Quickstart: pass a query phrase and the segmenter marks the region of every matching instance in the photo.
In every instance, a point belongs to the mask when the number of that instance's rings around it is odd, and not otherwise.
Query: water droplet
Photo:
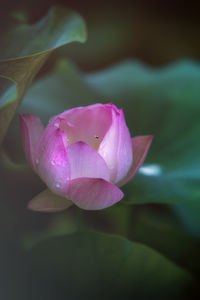
[[[54,124],[54,127],[59,128],[60,122],[56,121]]]
[[[58,181],[56,184],[57,189],[58,188],[62,187],[61,186],[61,185]]]
[[[51,163],[53,165],[55,165],[55,160],[52,160]]]
[[[38,157],[35,161],[35,162],[38,166],[39,163],[39,161]]]

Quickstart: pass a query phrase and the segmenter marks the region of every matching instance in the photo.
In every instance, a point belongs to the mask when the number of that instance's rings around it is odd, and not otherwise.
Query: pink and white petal
[[[30,210],[44,212],[57,212],[62,211],[69,208],[69,207],[73,205],[73,202],[63,197],[61,197],[53,193],[48,189],[47,189],[40,193],[36,196],[28,203],[28,207]]]
[[[35,148],[43,131],[44,131],[44,127],[40,120],[36,115],[32,114],[23,114],[19,116],[20,118],[20,129],[22,140],[22,142],[27,161],[28,161],[32,168],[34,169],[34,164],[33,157]]]
[[[116,176],[115,183],[118,182],[124,178],[127,174],[130,169],[133,162],[133,154],[134,156],[132,149],[132,141],[128,127],[127,127],[125,119],[123,110],[120,110],[119,130],[118,141],[117,163],[117,172]]]
[[[98,150],[99,154],[103,157],[107,164],[110,170],[111,177],[111,181],[114,183],[119,181],[126,175],[130,168],[133,160],[132,145],[130,133],[125,121],[123,111],[118,109],[113,105],[112,112],[112,124],[100,145]]]
[[[101,178],[109,181],[110,176],[109,174],[109,170],[104,160],[92,147],[87,144],[83,142],[78,142],[69,146],[68,149],[70,164],[70,168],[71,174],[70,178],[73,179],[82,177],[95,178]]]
[[[132,138],[132,145],[133,157],[133,162],[131,168],[128,173],[126,177],[119,182],[118,182],[117,186],[121,187],[122,186],[131,180],[137,173],[139,169],[143,163],[145,159],[151,144],[153,139],[153,136],[138,136],[134,138]]]
[[[112,119],[111,110],[109,106],[110,105],[97,104],[84,107],[80,107],[69,110],[59,115],[60,118],[65,118],[68,124],[66,128],[66,132],[69,139],[69,143],[72,144],[77,142],[82,141],[88,144],[97,150],[101,141],[104,137],[111,124]]]
[[[117,171],[117,159],[118,141],[119,121],[119,113],[114,113],[116,112],[112,110],[112,124],[106,134],[99,147],[98,152],[104,159],[106,162],[110,172],[110,181],[115,182]]]
[[[47,185],[52,192],[61,196],[65,196],[69,185],[70,175],[70,165],[68,157],[67,148],[67,137],[64,131],[59,128],[52,123],[49,123],[45,130],[40,138],[39,142],[36,147],[34,158],[35,158],[36,167],[36,171],[41,178]]]
[[[106,208],[116,203],[122,199],[124,194],[120,189],[111,183],[104,180],[105,179],[89,178],[79,178],[73,179],[70,183],[70,187],[68,193],[68,197],[74,204],[83,209],[90,210],[98,210]]]

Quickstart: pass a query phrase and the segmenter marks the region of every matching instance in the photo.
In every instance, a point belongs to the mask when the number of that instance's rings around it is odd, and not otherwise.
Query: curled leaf
[[[3,140],[9,125],[15,113],[17,108],[30,84],[35,76],[49,56],[55,49],[64,45],[75,41],[84,42],[86,38],[86,28],[83,19],[76,13],[67,9],[59,7],[53,7],[43,19],[32,25],[28,25],[20,22],[16,27],[16,25],[9,29],[2,38],[1,43],[0,59],[0,80],[1,88],[3,89],[5,85],[3,81],[7,79],[17,85],[17,91],[14,95],[12,90],[12,97],[9,96],[11,91],[7,94],[8,90],[0,97],[4,98],[0,100],[0,145]]]

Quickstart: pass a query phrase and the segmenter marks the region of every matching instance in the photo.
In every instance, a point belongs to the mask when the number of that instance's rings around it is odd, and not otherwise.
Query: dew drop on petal
[[[52,160],[51,163],[53,165],[55,165],[55,160]]]
[[[39,163],[39,161],[38,157],[35,161],[35,162],[38,166]]]
[[[61,186],[61,185],[58,181],[56,184],[57,189],[58,188],[62,187]]]
[[[57,121],[54,123],[54,127],[59,128],[60,123]]]

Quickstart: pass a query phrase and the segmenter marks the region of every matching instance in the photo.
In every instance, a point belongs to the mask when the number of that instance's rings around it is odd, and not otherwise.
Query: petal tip
[[[69,208],[73,203],[69,200],[64,197],[61,197],[53,193],[49,190],[47,190],[49,189],[45,190],[36,196],[28,203],[27,208],[28,209],[33,211],[42,212],[57,212],[65,210]]]
[[[151,142],[153,141],[154,137],[153,135],[149,135],[151,136],[147,136]]]
[[[72,179],[70,186],[69,197],[79,208],[87,210],[101,210],[111,206],[118,202],[123,198],[124,194],[118,187],[111,183],[103,179],[97,178],[78,178],[73,180]]]
[[[27,205],[27,209],[33,211],[40,211],[41,210],[39,205],[37,204],[39,203],[35,203],[35,202],[31,200]]]

